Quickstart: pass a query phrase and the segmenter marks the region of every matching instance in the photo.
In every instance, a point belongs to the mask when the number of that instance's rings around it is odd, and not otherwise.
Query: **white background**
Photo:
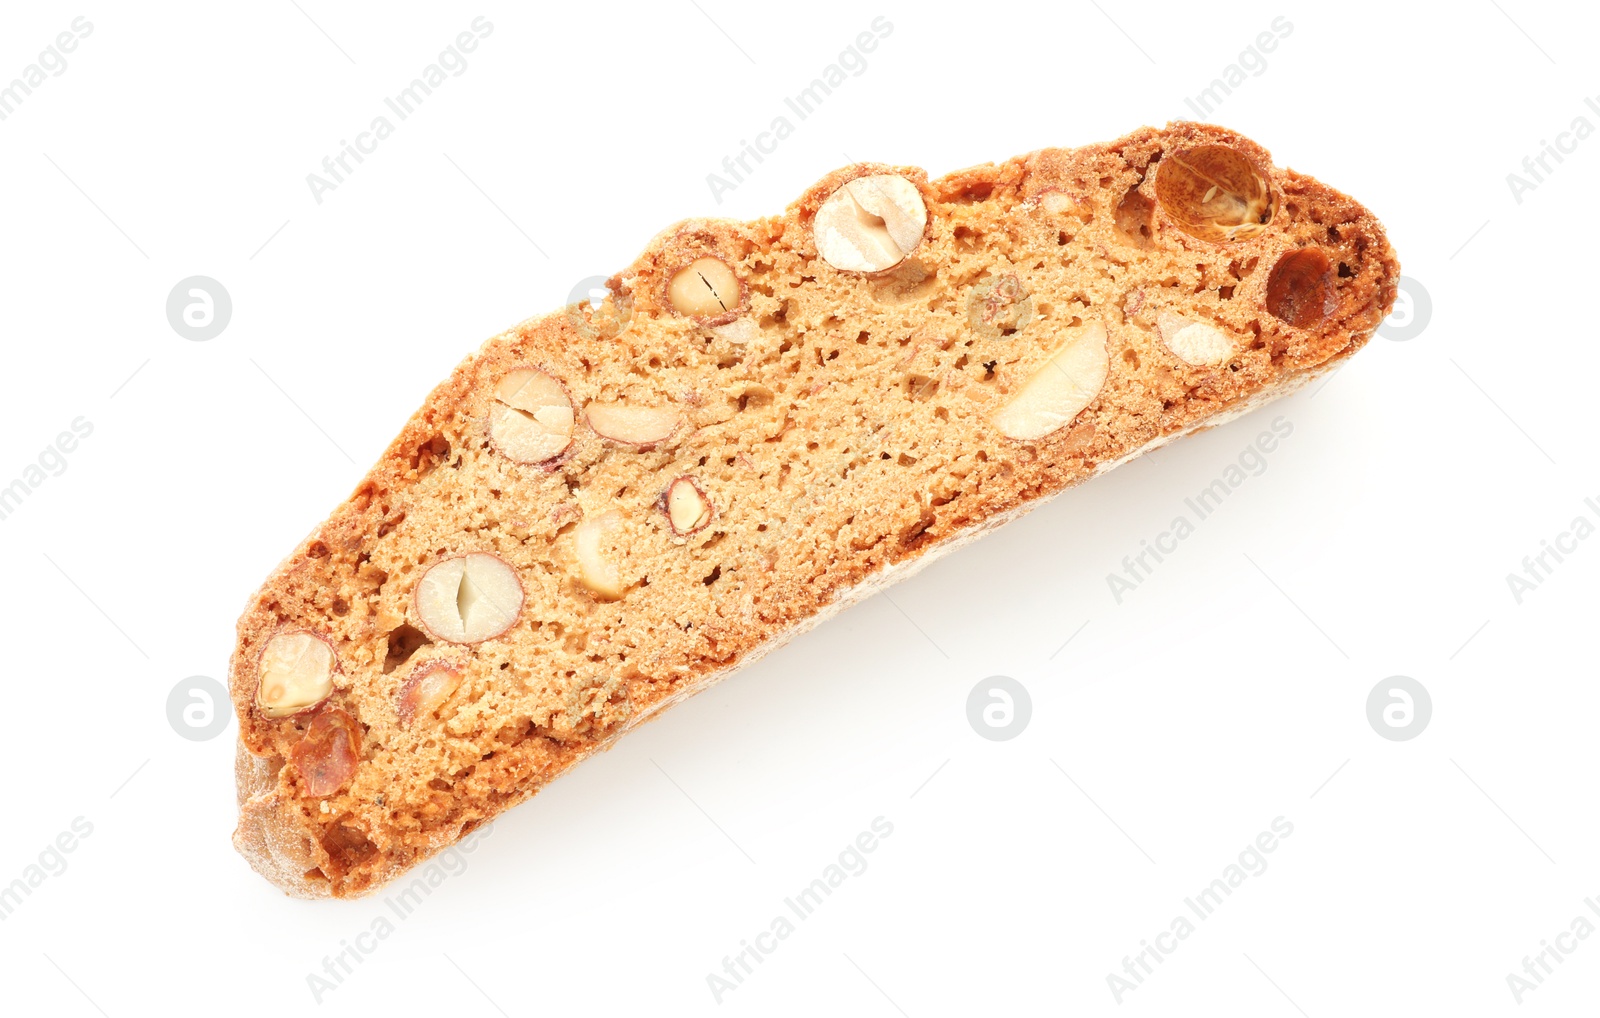
[[[1600,540],[1587,541],[1518,605],[1505,578],[1600,498],[1592,399],[1599,362],[1593,244],[1600,140],[1588,139],[1518,204],[1505,178],[1580,114],[1597,126],[1593,7],[1543,5],[1235,4],[774,5],[678,0],[631,9],[495,2],[459,8],[275,0],[253,5],[10,4],[0,34],[0,81],[17,74],[80,14],[94,31],[0,126],[0,333],[4,342],[0,484],[9,483],[77,416],[94,432],[0,527],[5,701],[0,886],[17,877],[78,816],[94,831],[0,926],[0,991],[11,1014],[654,1014],[1453,1014],[1570,1014],[1600,994],[1600,936],[1583,942],[1519,1007],[1505,980],[1598,896],[1595,612]],[[1116,470],[868,602],[632,736],[502,819],[456,875],[316,1005],[306,977],[386,911],[381,899],[311,903],[284,898],[234,854],[233,727],[205,743],[180,739],[166,720],[167,694],[189,675],[224,679],[237,611],[279,558],[346,494],[434,383],[490,333],[566,302],[575,282],[623,267],[660,227],[685,216],[775,214],[826,171],[855,159],[923,165],[933,174],[1038,148],[1099,142],[1175,116],[1279,15],[1294,31],[1212,115],[1376,211],[1434,312],[1416,339],[1376,339],[1328,384]],[[481,13],[494,31],[443,86],[320,205],[305,180]],[[1116,604],[1105,582],[1281,413],[1294,433],[1139,589]],[[719,205],[705,180],[881,14],[894,28],[866,63]],[[879,815],[894,834],[720,1005],[706,980]],[[1119,1005],[1106,980],[1280,815],[1294,828],[1268,861]],[[167,325],[167,292],[194,273],[215,277],[232,293],[233,320],[216,340],[190,343]],[[1012,742],[979,739],[965,717],[969,690],[1000,673],[1031,690],[1032,723]],[[1399,673],[1432,692],[1433,720],[1414,741],[1380,739],[1365,717],[1369,690]]]

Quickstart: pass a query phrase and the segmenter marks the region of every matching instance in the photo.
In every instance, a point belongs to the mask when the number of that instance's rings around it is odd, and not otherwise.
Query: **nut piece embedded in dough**
[[[987,339],[1005,339],[1015,334],[1029,323],[1033,316],[1033,302],[1027,288],[1015,274],[1008,273],[990,277],[972,288],[967,299],[967,317],[969,326],[975,334]]]
[[[1157,318],[1157,327],[1163,342],[1171,352],[1188,364],[1196,366],[1215,366],[1233,354],[1236,345],[1227,335],[1213,325],[1185,318],[1164,309]]]
[[[1157,171],[1155,190],[1160,205],[1181,230],[1196,238],[1209,241],[1234,241],[1260,234],[1273,215],[1273,194],[1265,179],[1248,158],[1228,146],[1209,145],[1174,153],[1162,160]]]
[[[583,586],[601,600],[614,600],[620,598],[628,585],[623,580],[612,548],[623,521],[619,510],[612,509],[593,517],[584,518],[574,529],[575,550],[579,569],[579,579]]]
[[[850,180],[835,190],[816,212],[813,222],[813,231],[818,254],[836,269],[855,272],[876,272],[889,269],[901,262],[921,242],[927,221],[927,210],[917,187],[910,180],[895,174],[871,174]]]
[[[1106,346],[1107,335],[1103,324],[1097,321],[1072,330],[1069,337],[1034,374],[993,416],[992,421],[1000,432],[1009,438],[1026,441],[1041,438],[1067,425],[1098,396],[1105,384],[1109,367]]]
[[[603,403],[593,402],[586,407],[585,413],[591,428],[601,437],[636,447],[649,447],[670,438],[683,421],[682,415],[670,408],[633,406],[621,403]]]
[[[337,663],[333,648],[322,638],[307,631],[279,633],[268,640],[261,654],[258,667],[257,705],[264,716],[275,719],[289,716],[318,705],[331,694]]]
[[[682,538],[704,529],[713,516],[712,506],[695,480],[687,474],[674,479],[663,494],[660,504],[674,533]]]
[[[1274,266],[1268,278],[1265,299],[1266,308],[1276,317],[1294,327],[1307,329],[1314,327],[1335,310],[1338,304],[1338,295],[1330,260],[1322,248],[1304,247],[1285,254]]]
[[[760,337],[760,326],[748,315],[714,327],[711,330],[714,335],[736,345],[743,345],[751,342]]]
[[[299,772],[309,795],[321,797],[336,793],[353,778],[359,763],[359,729],[353,718],[343,710],[331,709],[316,715],[302,738],[289,751],[289,761]]]
[[[445,661],[432,661],[419,666],[407,679],[401,687],[397,697],[397,714],[402,728],[409,727],[416,718],[431,715],[438,710],[460,685],[461,679],[460,671],[453,663]]]
[[[424,628],[437,640],[461,644],[475,644],[497,637],[510,629],[520,615],[524,597],[522,587],[514,570],[496,555],[479,552],[445,559],[431,567],[418,583],[415,594],[415,610]]]
[[[671,306],[681,314],[704,319],[722,318],[742,305],[742,285],[732,269],[721,260],[713,257],[701,257],[675,273],[669,282],[667,294]]]
[[[490,436],[496,449],[513,461],[525,464],[543,463],[562,454],[571,442],[574,426],[574,415],[571,402],[560,382],[540,370],[524,367],[507,372],[496,384],[490,416]]]
[[[1082,207],[1080,203],[1074,200],[1073,196],[1056,187],[1051,186],[1044,189],[1030,200],[1032,205],[1050,215],[1062,215],[1078,212]]]

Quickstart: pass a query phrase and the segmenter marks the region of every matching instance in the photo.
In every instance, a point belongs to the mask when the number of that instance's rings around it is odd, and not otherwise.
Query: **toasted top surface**
[[[346,502],[276,570],[242,616],[231,678],[243,746],[262,762],[260,782],[313,862],[302,879],[335,895],[359,893],[525,796],[618,731],[813,614],[877,570],[922,554],[932,543],[1082,479],[1096,468],[1359,347],[1390,309],[1399,269],[1379,223],[1353,200],[1301,174],[1273,167],[1265,149],[1224,129],[1183,123],[1076,150],[1050,149],[928,180],[920,169],[863,165],[832,172],[779,216],[749,222],[690,220],[663,231],[611,284],[613,297],[530,320],[489,341],[438,387]],[[840,271],[818,254],[819,213],[844,184],[885,174],[912,182],[928,216],[910,254],[885,272]],[[1050,433],[1021,442],[997,431],[994,418],[1081,328],[1103,325],[1109,370],[1084,410]],[[707,257],[728,266],[738,283],[707,276],[712,313],[680,314],[672,288],[681,271]],[[543,462],[518,462],[517,442],[538,445],[563,393],[575,419],[569,444]],[[296,712],[297,668],[316,669],[325,643],[337,661],[329,697]],[[1193,324],[1209,325],[1227,343],[1217,364],[1189,363],[1172,335]],[[442,561],[490,555],[514,574],[518,603],[493,565],[454,565],[441,595],[421,582]],[[313,634],[271,652],[274,700],[263,693],[263,658],[274,635]],[[615,570],[615,590],[599,591],[584,570],[593,553]],[[423,615],[453,599],[461,628],[447,634]],[[504,382],[523,368],[559,383],[549,391]]]

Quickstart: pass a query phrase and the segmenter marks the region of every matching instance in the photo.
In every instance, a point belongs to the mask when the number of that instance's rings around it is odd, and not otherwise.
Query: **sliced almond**
[[[1013,439],[1027,441],[1041,438],[1067,425],[1099,395],[1105,384],[1109,368],[1104,324],[1096,321],[1071,330],[1067,339],[991,418],[1001,434]]]
[[[501,453],[516,462],[527,464],[543,463],[560,455],[570,444],[574,427],[574,414],[571,402],[559,381],[539,370],[525,367],[509,371],[496,383],[494,395],[495,401],[490,412],[490,435],[494,445]]]
[[[496,555],[485,553],[473,553],[443,560],[430,568],[417,585],[415,596],[416,612],[425,629],[438,641],[473,645],[496,637],[510,629],[520,615],[524,594],[515,571]]]
[[[265,644],[259,661],[256,703],[264,716],[275,719],[288,716],[315,706],[331,695],[337,662],[333,649],[325,640],[311,633],[302,631],[276,634]]]
[[[742,304],[742,287],[738,278],[727,264],[715,257],[701,257],[674,274],[668,285],[668,299],[673,308],[681,314],[703,319],[719,319],[736,310]]]
[[[622,528],[623,519],[620,511],[612,509],[595,516],[586,518],[574,527],[574,542],[579,571],[579,579],[583,586],[596,596],[605,600],[615,600],[622,596],[628,585],[622,578],[615,547],[616,539]]]
[[[1213,325],[1182,317],[1164,309],[1157,318],[1157,327],[1163,342],[1173,354],[1189,364],[1197,366],[1212,366],[1220,363],[1232,355],[1236,345],[1227,335]]]
[[[585,413],[590,426],[599,436],[621,443],[638,447],[651,446],[670,438],[683,421],[682,415],[671,408],[636,406],[620,403],[606,403],[592,402],[586,408]]]
[[[661,505],[675,534],[679,536],[688,536],[704,528],[711,520],[713,513],[712,506],[695,480],[687,475],[674,479],[663,495]]]
[[[891,268],[903,260],[921,242],[927,221],[927,209],[915,184],[898,174],[871,174],[852,179],[839,187],[822,203],[813,220],[813,232],[818,254],[836,269],[858,272],[877,272]]]

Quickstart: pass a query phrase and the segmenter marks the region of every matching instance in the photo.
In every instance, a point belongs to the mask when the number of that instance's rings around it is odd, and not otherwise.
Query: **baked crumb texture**
[[[782,641],[885,578],[1139,451],[1288,390],[1357,350],[1391,309],[1399,265],[1377,219],[1347,196],[1273,162],[1265,149],[1223,128],[1179,122],[1077,150],[1050,149],[930,180],[920,168],[859,165],[832,172],[779,216],[747,222],[696,218],[668,228],[610,282],[611,298],[532,319],[488,341],[431,394],[358,488],[269,578],[240,619],[230,681],[240,727],[238,848],[259,872],[292,895],[350,897],[366,893],[510,807],[625,731]],[[842,271],[818,254],[818,209],[849,180],[888,173],[914,183],[928,216],[920,242],[886,271]],[[1062,347],[1097,323],[1105,329],[1103,382],[1084,407],[1036,439],[1007,438],[995,420]],[[679,279],[679,271],[709,257],[733,272],[714,269]]]

